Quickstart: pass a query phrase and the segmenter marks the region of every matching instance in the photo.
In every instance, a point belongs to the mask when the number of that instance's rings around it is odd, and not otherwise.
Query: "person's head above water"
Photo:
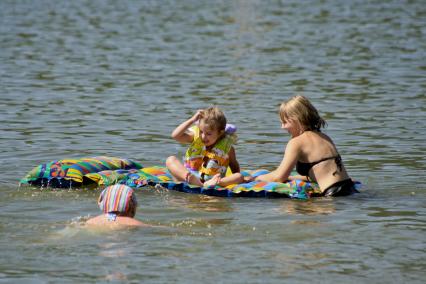
[[[134,217],[136,212],[137,205],[137,201],[136,196],[133,189],[125,185],[115,184],[117,185],[110,186],[104,189],[101,193],[99,197],[98,202],[100,209],[106,214],[111,213],[121,216]]]
[[[282,122],[284,123],[290,120],[298,122],[304,131],[311,130],[320,131],[320,129],[326,126],[326,122],[319,114],[317,110],[306,97],[298,95],[291,98],[281,104],[279,110],[279,114]]]

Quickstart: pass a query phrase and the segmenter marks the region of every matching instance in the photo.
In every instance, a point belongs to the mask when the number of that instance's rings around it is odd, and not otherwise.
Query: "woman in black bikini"
[[[281,104],[279,112],[283,129],[287,130],[292,137],[287,144],[282,162],[276,170],[264,175],[258,176],[255,180],[283,182],[289,180],[299,179],[309,181],[317,182],[324,196],[345,196],[357,192],[353,182],[346,171],[336,147],[330,138],[320,131],[326,124],[325,120],[320,117],[317,110],[306,97],[300,96],[296,96]],[[298,176],[289,176],[294,167],[299,174]]]

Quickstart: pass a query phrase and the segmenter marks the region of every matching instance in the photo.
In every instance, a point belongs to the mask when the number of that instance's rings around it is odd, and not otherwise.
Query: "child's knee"
[[[237,181],[237,183],[243,183],[244,181],[244,176],[240,173],[235,173]]]
[[[176,163],[177,158],[174,156],[169,156],[166,160],[166,166],[169,167],[171,165]]]

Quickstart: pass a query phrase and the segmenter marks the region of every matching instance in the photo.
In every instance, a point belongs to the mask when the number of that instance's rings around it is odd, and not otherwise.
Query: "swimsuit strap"
[[[339,171],[342,171],[342,160],[340,154],[338,154],[335,156],[329,157],[321,159],[317,161],[309,163],[304,163],[298,162],[301,164],[307,165],[309,168],[308,172],[313,166],[314,166],[324,161],[334,159],[335,162],[337,166]],[[336,176],[337,170],[332,174]]]
[[[340,170],[341,168],[341,158],[339,154],[335,156],[334,156],[321,159],[315,162],[307,163],[305,164],[309,164],[312,167],[319,163],[323,162],[324,161],[334,159]]]
[[[117,215],[116,213],[110,212],[111,213],[107,213],[106,216],[109,222],[110,221],[116,221]]]
[[[334,157],[334,158],[336,165],[340,172],[342,171],[342,166],[343,168],[342,161],[340,154],[338,154],[338,155]],[[333,174],[333,176],[337,174],[337,169]]]

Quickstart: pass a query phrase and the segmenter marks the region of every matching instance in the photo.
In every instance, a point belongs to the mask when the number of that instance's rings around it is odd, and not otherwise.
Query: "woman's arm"
[[[278,168],[271,172],[267,174],[256,177],[256,180],[276,182],[282,182],[287,181],[289,177],[292,170],[295,166],[297,162],[299,154],[299,146],[297,142],[292,138],[288,143],[285,150],[284,156]]]
[[[191,118],[185,121],[175,128],[171,135],[172,138],[181,143],[191,143],[193,139],[193,135],[187,132],[187,129],[198,120],[199,120],[201,114],[201,110],[198,110]]]
[[[297,175],[292,175],[294,176],[290,176],[289,175],[288,180],[297,180],[308,181],[312,182],[313,181],[307,178],[309,177],[305,176]]]
[[[229,154],[229,166],[232,172],[232,173],[236,173],[240,172],[240,167],[236,157],[236,153],[234,147],[232,146],[230,151]]]

